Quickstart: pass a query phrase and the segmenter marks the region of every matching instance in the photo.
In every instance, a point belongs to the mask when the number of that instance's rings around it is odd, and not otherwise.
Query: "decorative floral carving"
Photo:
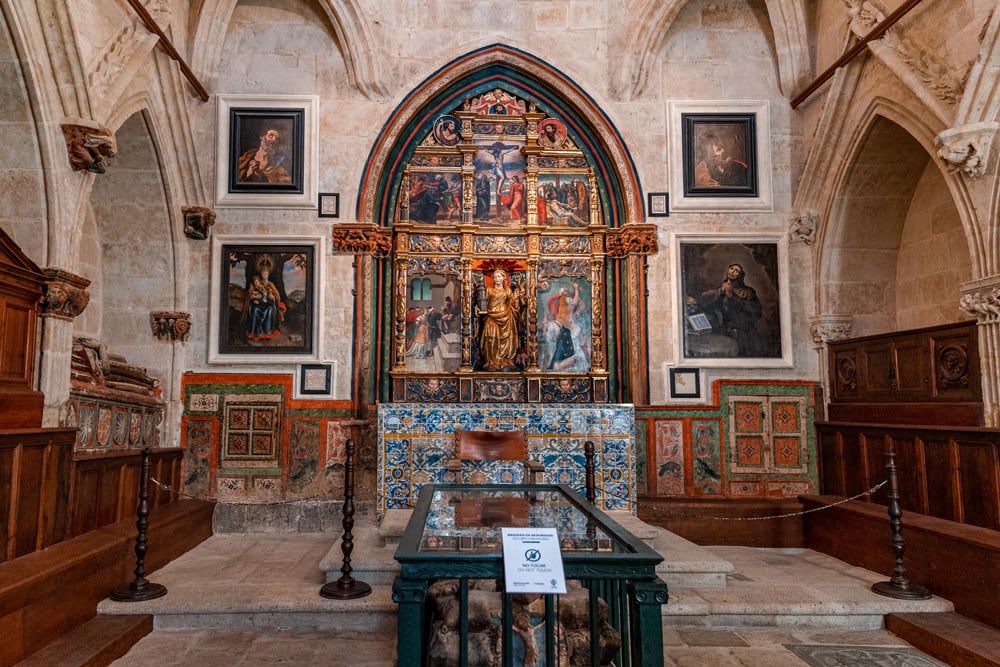
[[[160,340],[178,341],[185,342],[190,332],[190,314],[181,312],[155,311],[150,313],[150,322],[152,333]]]
[[[69,160],[70,164],[74,171],[86,170],[96,173],[105,173],[109,158],[113,158],[117,153],[117,146],[115,137],[110,130],[85,120],[75,119],[70,122],[60,125],[66,140]]]
[[[45,292],[42,305],[42,317],[49,317],[66,320],[73,320],[85,309],[89,302],[90,294],[86,289],[91,281],[87,279],[59,269],[48,268],[44,270],[47,277],[45,285]]]
[[[619,229],[609,230],[607,237],[607,252],[610,257],[623,257],[629,255],[641,255],[654,254],[658,252],[657,229],[655,225],[639,224],[629,224]]]
[[[392,249],[392,230],[369,224],[341,224],[333,227],[332,234],[333,251],[349,254],[371,254],[381,257],[388,256]]]
[[[811,332],[814,343],[819,345],[847,338],[850,334],[853,322],[851,316],[837,315],[823,315],[812,319],[811,324]]]

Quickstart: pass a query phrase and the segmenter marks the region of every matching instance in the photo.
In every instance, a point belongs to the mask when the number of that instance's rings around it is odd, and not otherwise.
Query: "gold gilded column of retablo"
[[[592,324],[592,336],[591,373],[606,373],[604,351],[605,347],[604,328],[604,269],[605,263],[603,251],[603,234],[594,234],[591,239],[593,255],[590,262],[591,268],[592,298],[591,312]]]
[[[411,185],[411,175],[409,165],[404,170],[403,177],[401,181],[398,197],[398,206],[399,210],[398,217],[400,221],[409,221],[409,196]]]
[[[395,276],[394,293],[394,319],[393,324],[395,353],[392,367],[394,371],[405,371],[405,351],[407,278],[408,274],[407,269],[409,255],[407,251],[408,233],[398,231],[396,237],[396,259],[394,263]]]
[[[462,293],[461,316],[462,320],[461,331],[461,357],[459,373],[471,373],[473,369],[471,363],[472,313],[473,309],[472,298],[472,258],[462,256],[461,263],[462,281],[461,279]],[[463,246],[465,241],[463,236]]]
[[[539,372],[538,357],[537,314],[537,276],[539,263],[538,250],[538,235],[534,234],[529,239],[529,256],[527,262],[527,321],[528,321],[526,342],[527,352],[526,370],[530,373]]]

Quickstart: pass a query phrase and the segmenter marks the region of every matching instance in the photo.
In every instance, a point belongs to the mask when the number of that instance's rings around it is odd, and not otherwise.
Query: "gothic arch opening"
[[[642,221],[643,209],[636,171],[618,132],[592,98],[558,70],[532,56],[503,45],[494,45],[457,59],[426,79],[395,109],[372,150],[359,189],[357,219],[391,236],[385,252],[359,273],[365,318],[359,325],[358,382],[370,382],[365,394],[380,401],[509,402],[602,402],[636,400],[630,370],[644,354],[626,340],[638,321],[645,325],[643,258],[614,250],[621,231]],[[504,324],[495,328],[498,286],[506,289]],[[430,289],[413,299],[415,278]]]
[[[883,116],[875,116],[857,151],[835,203],[833,224],[826,241],[823,255],[821,304],[824,312],[852,316],[852,337],[950,323],[963,318],[959,309],[959,284],[972,279],[972,260],[960,216],[939,164],[905,128]]]

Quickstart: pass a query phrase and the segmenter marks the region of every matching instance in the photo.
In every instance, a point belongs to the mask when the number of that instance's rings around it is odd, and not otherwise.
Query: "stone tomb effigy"
[[[596,505],[602,510],[636,511],[637,494],[634,407],[630,404],[575,405],[565,404],[460,404],[382,403],[378,407],[378,517],[388,510],[409,508],[414,503],[421,489],[428,484],[456,483],[455,473],[448,470],[448,462],[455,457],[455,433],[457,429],[496,431],[523,430],[528,434],[529,459],[543,463],[545,470],[541,483],[568,485],[583,495],[586,486],[584,444],[588,440],[595,444]],[[477,466],[472,477],[483,483],[520,483],[523,472],[519,462],[495,461],[482,462],[466,461],[462,465]]]

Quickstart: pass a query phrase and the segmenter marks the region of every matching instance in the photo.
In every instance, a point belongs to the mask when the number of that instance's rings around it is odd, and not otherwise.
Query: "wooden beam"
[[[832,77],[836,70],[846,64],[865,48],[869,42],[877,39],[898,21],[922,0],[908,0],[876,26],[857,43],[840,57],[837,61],[821,74],[799,94],[791,100],[791,108],[795,109],[823,84]]]
[[[194,89],[198,97],[203,101],[208,101],[209,96],[206,90],[180,55],[169,39],[156,23],[143,5],[140,0],[127,0],[139,16],[146,28],[151,32],[157,35],[159,39],[159,43],[169,56],[178,63],[181,70],[185,77]]]

